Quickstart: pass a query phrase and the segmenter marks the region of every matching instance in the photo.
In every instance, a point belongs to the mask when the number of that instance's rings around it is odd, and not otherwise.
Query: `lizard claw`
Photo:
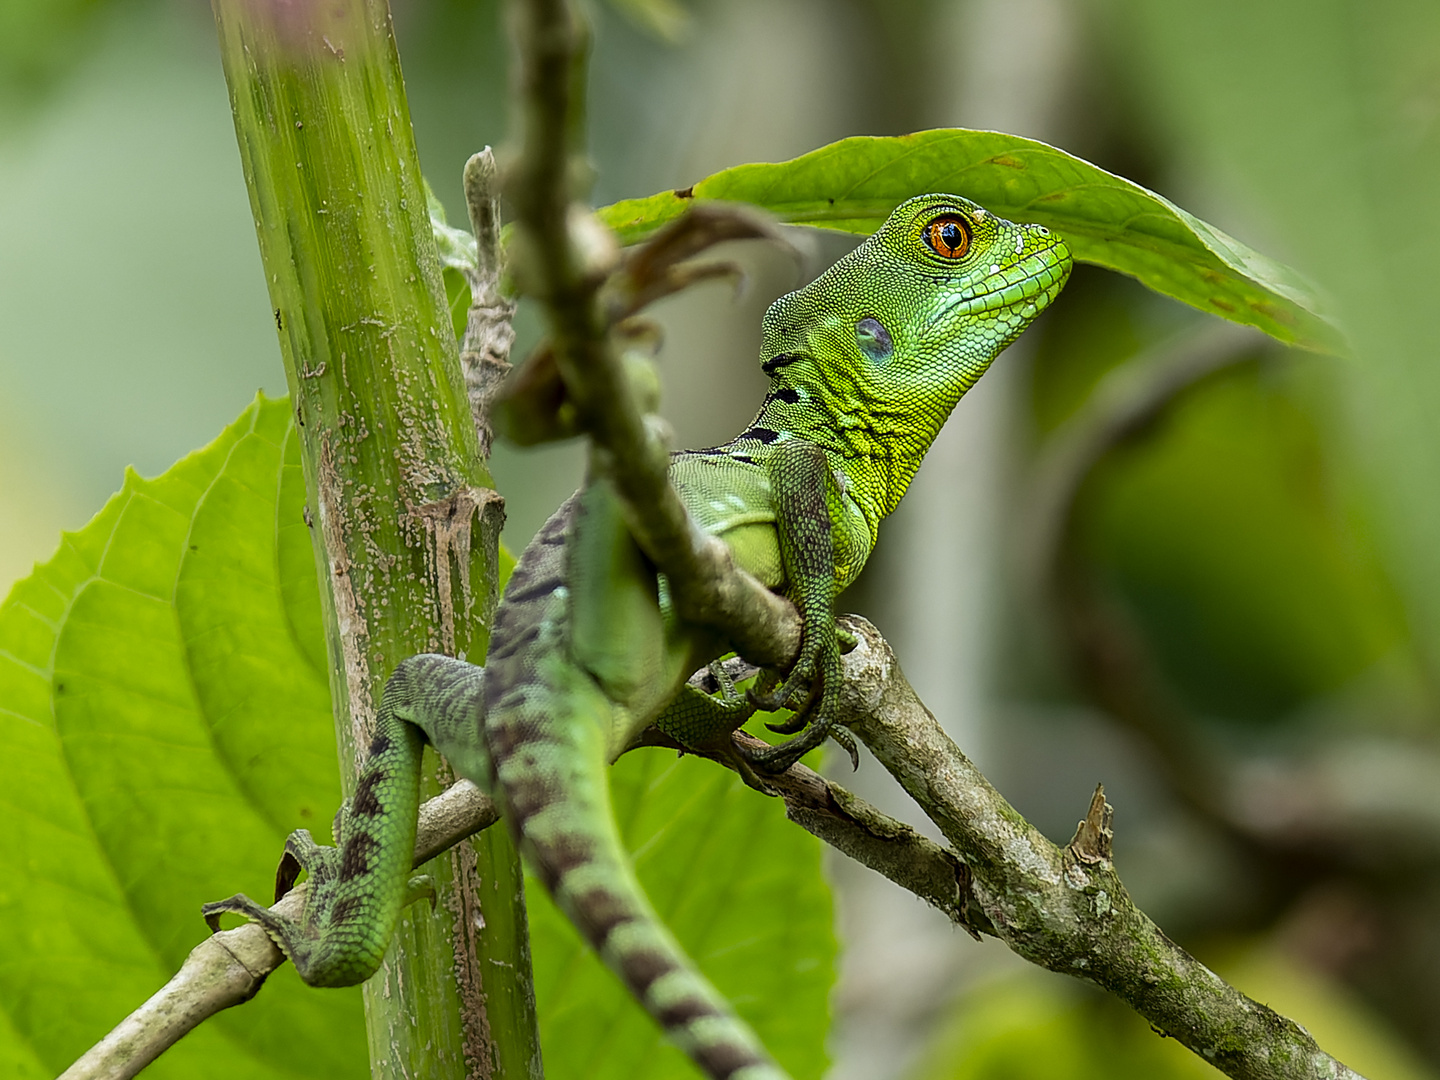
[[[807,635],[798,658],[779,686],[767,692],[750,689],[747,693],[750,703],[758,709],[766,711],[794,708],[798,716],[806,713],[812,700],[818,695],[823,699],[827,688],[838,684],[841,674],[840,656],[859,642],[854,634],[832,622],[832,634]],[[806,693],[806,700],[797,708],[791,703],[801,691]]]
[[[831,733],[831,722],[823,716],[813,721],[806,730],[782,743],[760,749],[749,749],[742,751],[751,766],[760,772],[772,775],[777,775],[786,771],[809,751],[822,744]]]
[[[837,710],[837,696],[842,677],[841,655],[858,645],[858,639],[852,631],[831,621],[830,632],[807,635],[799,657],[780,686],[768,692],[749,690],[747,696],[754,707],[769,712],[789,707],[795,711],[789,719],[766,725],[773,731],[796,736],[776,746],[749,751],[747,757],[755,768],[773,775],[783,772],[832,734],[833,717]],[[837,733],[835,737],[858,768],[858,755],[852,738]],[[802,701],[795,701],[801,692],[805,695]]]
[[[830,737],[848,753],[852,767],[852,771],[858,771],[860,759],[856,742],[850,732],[842,728],[835,727],[830,730]]]
[[[814,709],[816,695],[813,688],[805,701],[793,709],[792,715],[789,719],[773,723],[767,721],[766,726],[769,730],[782,734],[794,734],[804,729],[810,721],[810,716]]]

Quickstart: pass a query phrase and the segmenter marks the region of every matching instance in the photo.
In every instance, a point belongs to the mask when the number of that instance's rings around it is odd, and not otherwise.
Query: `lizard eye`
[[[925,225],[922,235],[925,243],[932,251],[947,259],[960,259],[966,254],[970,245],[971,233],[969,224],[963,217],[953,214],[946,214],[934,218]]]

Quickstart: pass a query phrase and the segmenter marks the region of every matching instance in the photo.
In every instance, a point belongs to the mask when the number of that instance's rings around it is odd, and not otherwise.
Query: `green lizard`
[[[682,623],[666,602],[665,585],[626,531],[607,481],[593,479],[553,515],[521,556],[498,611],[485,668],[437,655],[402,661],[386,686],[367,763],[335,823],[336,848],[319,847],[303,829],[287,841],[288,887],[299,867],[309,871],[314,890],[299,921],[284,920],[240,895],[205,908],[213,926],[222,910],[259,920],[311,985],[349,985],[367,979],[379,965],[402,906],[423,892],[423,881],[411,878],[420,753],[427,740],[462,774],[497,795],[527,860],[570,918],[675,1042],[715,1080],[784,1080],[756,1037],[689,961],[651,911],[622,848],[610,809],[606,768],[652,723],[693,749],[728,745],[728,756],[751,782],[783,770],[831,734],[849,746],[848,736],[830,728],[844,642],[834,622],[833,597],[856,578],[874,545],[880,521],[896,507],[929,446],[959,398],[1061,289],[1072,263],[1064,242],[1042,227],[1012,224],[957,196],[927,194],[902,203],[879,230],[808,286],[777,301],[766,314],[761,365],[773,383],[753,423],[727,445],[674,454],[669,475],[697,526],[726,540],[739,566],[796,603],[803,626],[801,656],[773,692],[742,698],[726,683],[716,698],[687,683],[687,677],[729,650],[719,630]],[[801,733],[773,748],[741,753],[729,735],[755,709],[793,705],[799,714],[784,730]]]

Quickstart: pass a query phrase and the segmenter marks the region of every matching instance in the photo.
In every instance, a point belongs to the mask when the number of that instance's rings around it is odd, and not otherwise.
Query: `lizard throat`
[[[815,444],[824,451],[832,469],[846,477],[845,486],[874,531],[881,520],[896,508],[926,453],[963,390],[947,398],[899,403],[863,392],[852,383],[833,385],[822,369],[800,357],[785,357],[772,376],[774,381],[752,423],[729,444],[729,452],[760,460],[775,443],[796,438]]]

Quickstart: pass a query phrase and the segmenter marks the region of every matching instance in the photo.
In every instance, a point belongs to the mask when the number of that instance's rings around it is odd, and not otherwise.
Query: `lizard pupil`
[[[958,259],[963,257],[968,250],[971,236],[968,223],[957,215],[943,215],[932,220],[925,226],[923,234],[924,241],[930,249],[947,259]]]

